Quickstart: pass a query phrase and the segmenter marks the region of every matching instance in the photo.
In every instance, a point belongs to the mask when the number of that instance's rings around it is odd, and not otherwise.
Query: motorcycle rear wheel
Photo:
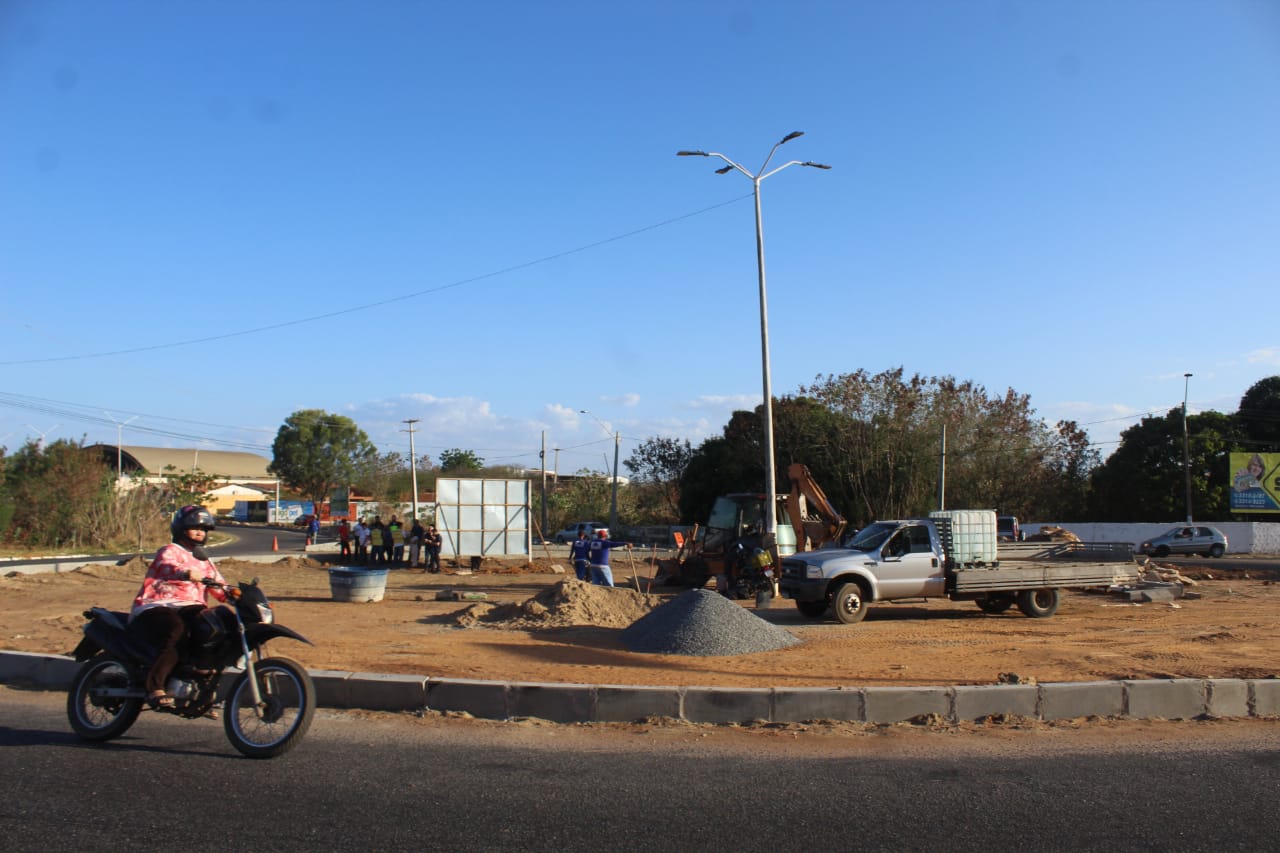
[[[276,657],[261,660],[254,665],[262,706],[256,707],[247,671],[237,678],[228,694],[224,707],[224,730],[232,745],[245,756],[252,758],[272,758],[288,752],[299,742],[308,730],[314,714],[316,701],[314,686],[305,668],[290,658]]]
[[[106,741],[120,736],[131,727],[139,715],[143,701],[141,697],[102,696],[104,689],[127,690],[140,688],[129,665],[113,655],[105,654],[91,659],[84,664],[74,678],[67,697],[67,712],[71,727],[80,738],[92,741]]]

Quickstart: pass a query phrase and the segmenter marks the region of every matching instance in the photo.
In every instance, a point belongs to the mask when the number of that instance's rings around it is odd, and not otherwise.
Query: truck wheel
[[[829,605],[826,601],[801,601],[797,600],[795,603],[798,610],[804,618],[813,619],[818,619],[822,617],[827,610]]]
[[[833,597],[831,606],[836,619],[843,624],[858,624],[866,615],[867,605],[862,588],[855,582],[848,582],[838,587]]]
[[[1047,618],[1052,616],[1058,608],[1060,601],[1059,589],[1054,588],[1047,589],[1025,590],[1018,593],[1017,603],[1019,609],[1024,615],[1034,618]]]
[[[977,606],[984,612],[990,614],[1001,614],[1005,612],[1015,603],[1013,595],[1006,593],[990,593],[976,600]]]
[[[1213,558],[1221,558],[1224,553],[1224,549],[1222,545],[1216,543],[1210,547],[1209,556]]]

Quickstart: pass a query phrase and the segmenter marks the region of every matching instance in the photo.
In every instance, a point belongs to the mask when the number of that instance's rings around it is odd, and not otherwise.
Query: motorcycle
[[[734,570],[726,572],[727,596],[741,600],[754,598],[756,607],[768,609],[777,593],[773,558],[769,551],[760,547],[751,547],[749,543],[739,540],[727,551],[726,564]]]
[[[223,589],[230,603],[202,611],[189,630],[189,639],[179,647],[180,659],[166,682],[166,692],[175,698],[173,706],[153,709],[188,719],[215,716],[214,707],[221,699],[225,733],[235,748],[249,758],[272,758],[292,750],[309,729],[316,705],[315,688],[305,667],[286,657],[264,657],[264,647],[268,640],[284,637],[311,644],[303,635],[275,622],[272,607],[255,580],[233,587],[205,579],[205,586]],[[146,704],[145,677],[158,651],[129,630],[127,613],[95,607],[85,612],[84,636],[73,653],[76,660],[85,662],[72,682],[66,703],[70,725],[78,736],[89,741],[107,741],[123,735],[133,724]],[[235,666],[244,669],[222,693],[224,670]]]

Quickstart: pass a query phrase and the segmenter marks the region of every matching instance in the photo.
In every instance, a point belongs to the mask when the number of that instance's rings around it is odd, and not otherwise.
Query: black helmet
[[[212,514],[202,506],[194,505],[187,505],[176,512],[171,523],[171,532],[175,540],[184,537],[185,531],[194,528],[199,528],[210,531],[216,528],[216,523]]]

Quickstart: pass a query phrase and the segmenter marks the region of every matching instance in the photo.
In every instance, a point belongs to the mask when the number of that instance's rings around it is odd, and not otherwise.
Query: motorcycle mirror
[[[250,584],[250,585],[255,587],[258,586],[259,582],[259,577],[255,576],[252,580]]]

